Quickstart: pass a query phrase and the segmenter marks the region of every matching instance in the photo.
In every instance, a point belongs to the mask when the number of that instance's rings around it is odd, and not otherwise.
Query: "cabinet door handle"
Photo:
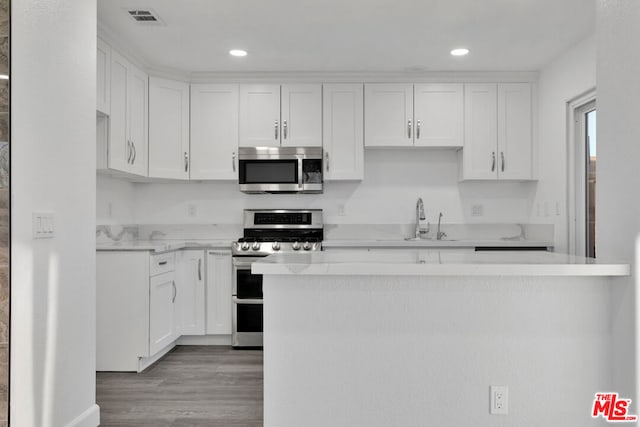
[[[505,170],[505,161],[504,152],[501,152],[501,172],[504,172]]]
[[[495,152],[492,152],[492,161],[491,172],[495,172],[496,160]]]
[[[131,142],[129,139],[127,142],[128,157],[127,162],[129,164],[131,164],[131,160],[133,151],[132,150]]]
[[[275,140],[278,140],[278,122],[279,124],[278,120],[276,120],[274,121],[275,135]]]
[[[412,121],[410,118],[408,121],[407,131],[408,129],[408,138],[410,139],[412,135]]]
[[[132,141],[133,153],[133,157],[131,163],[134,164],[137,156],[137,151],[135,146],[135,142]]]
[[[162,266],[162,265],[166,265],[168,261],[162,261],[158,263],[158,264]]]
[[[417,125],[416,132],[416,139],[418,139],[420,138],[420,134],[421,122],[422,121],[418,120],[417,121],[416,127]]]
[[[198,280],[201,281],[202,279],[201,269],[202,259],[199,258],[198,261]]]
[[[172,299],[172,303],[175,303],[175,301],[177,294],[177,290],[176,286],[175,281],[172,281],[173,293]]]
[[[287,120],[284,120],[283,123],[283,138],[286,139],[287,139]]]
[[[189,157],[187,152],[184,152],[184,159],[185,163],[184,170],[186,172],[188,172]]]
[[[326,166],[326,170],[328,173],[330,168],[329,163],[329,153],[327,152],[325,152],[325,160]]]
[[[233,172],[236,172],[236,153],[234,152],[232,152],[232,166]]]

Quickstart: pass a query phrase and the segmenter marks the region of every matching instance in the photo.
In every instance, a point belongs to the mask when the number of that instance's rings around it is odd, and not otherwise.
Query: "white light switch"
[[[49,239],[55,237],[55,228],[54,217],[53,213],[43,213],[34,212],[32,215],[32,223],[33,239]]]

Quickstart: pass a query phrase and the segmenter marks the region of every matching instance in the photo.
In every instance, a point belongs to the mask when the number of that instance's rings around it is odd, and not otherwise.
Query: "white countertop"
[[[331,249],[335,248],[432,248],[497,247],[553,247],[554,243],[551,241],[533,240],[493,239],[489,240],[473,239],[446,239],[442,240],[428,239],[413,240],[395,239],[335,239],[333,240],[323,240],[323,248]]]
[[[339,250],[327,252],[284,254],[278,254],[267,257],[252,264],[252,273],[271,275],[379,275],[398,276],[419,275],[442,276],[630,276],[630,264],[607,261],[551,252],[536,251],[492,252],[447,251],[406,249],[392,249],[372,252],[364,250]]]
[[[222,240],[202,240],[198,241],[170,240],[142,240],[122,241],[97,244],[96,249],[99,251],[150,251],[159,253],[183,249],[231,249],[231,239],[224,239]]]

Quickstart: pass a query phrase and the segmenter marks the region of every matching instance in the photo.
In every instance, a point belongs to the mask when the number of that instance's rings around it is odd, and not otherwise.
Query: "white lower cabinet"
[[[96,323],[96,371],[139,371],[139,358],[149,356],[149,283],[150,265],[148,252],[122,251],[98,251],[96,258]]]
[[[176,308],[177,289],[175,272],[171,271],[151,277],[149,281],[149,355],[153,355],[174,341],[178,337],[176,315],[178,310]]]
[[[210,251],[207,251],[207,281],[206,286],[207,290],[206,315],[206,333],[214,335],[224,335],[231,334],[232,280],[232,272],[231,255],[230,251]]]
[[[184,250],[177,253],[177,291],[178,317],[179,331],[180,335],[204,335],[205,331],[205,267],[204,256],[205,252],[202,250]]]
[[[229,250],[214,251],[201,249],[170,252],[157,255],[146,251],[98,251],[96,259],[97,295],[97,371],[142,371],[172,348],[181,336],[212,335],[231,335],[231,254]]]
[[[176,306],[177,291],[175,267],[175,252],[153,255],[145,251],[98,251],[96,258],[97,306],[97,371],[133,371],[140,372],[168,351],[179,336],[177,320],[178,313]]]

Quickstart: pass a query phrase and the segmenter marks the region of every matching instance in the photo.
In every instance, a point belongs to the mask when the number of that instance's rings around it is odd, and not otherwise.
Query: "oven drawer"
[[[167,272],[175,270],[175,252],[169,252],[164,254],[154,255],[150,256],[150,276],[153,276]]]

